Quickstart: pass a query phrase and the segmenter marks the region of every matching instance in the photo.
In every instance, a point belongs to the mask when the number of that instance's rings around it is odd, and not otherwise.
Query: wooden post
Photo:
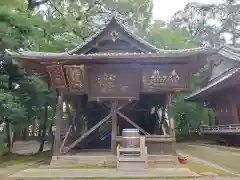
[[[63,114],[63,94],[61,91],[60,95],[58,95],[57,103],[56,108],[56,122],[55,126],[56,128],[54,144],[54,156],[58,156],[60,153],[61,140],[60,136],[61,126],[61,122]]]
[[[117,101],[113,101],[112,104],[111,110],[112,118],[112,126],[111,141],[111,150],[112,154],[116,154],[116,144],[117,128]]]
[[[167,96],[168,113],[169,122],[170,136],[175,137],[175,123],[173,111],[172,100],[172,93],[169,93]]]

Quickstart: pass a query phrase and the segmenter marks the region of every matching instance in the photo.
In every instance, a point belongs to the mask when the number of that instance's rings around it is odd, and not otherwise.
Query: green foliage
[[[147,36],[148,40],[156,46],[163,49],[170,49],[174,50],[179,49],[186,49],[190,48],[197,47],[197,46],[193,41],[189,32],[184,29],[180,28],[177,28],[173,29],[167,26],[166,24],[155,21],[149,28]]]
[[[19,120],[24,121],[25,110],[17,96],[15,96],[10,92],[4,92],[4,90],[0,90],[0,119],[2,120],[6,120],[6,117],[9,122],[9,119],[12,124],[16,124]]]
[[[198,104],[194,103],[184,102],[184,97],[188,94],[179,94],[181,95],[177,95],[174,99],[173,106],[173,110],[175,114],[176,124],[176,128],[178,136],[183,136],[188,134],[189,128],[199,128],[202,122],[204,124],[209,124],[209,112],[207,108],[204,108],[203,104]]]

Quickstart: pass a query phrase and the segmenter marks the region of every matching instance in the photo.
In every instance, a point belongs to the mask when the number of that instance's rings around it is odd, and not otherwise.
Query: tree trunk
[[[54,143],[54,135],[52,129],[54,125],[54,117],[56,112],[56,108],[54,108],[53,113],[52,121],[49,127],[49,134],[51,137],[51,150],[53,153]]]
[[[38,152],[43,152],[45,140],[47,126],[48,116],[48,104],[49,103],[45,102],[44,109],[44,117],[43,121],[44,120],[42,124],[41,131],[41,141],[40,146]]]
[[[12,146],[11,139],[11,133],[10,124],[8,120],[5,121],[6,125],[6,133],[7,143],[8,153],[11,153]]]
[[[35,123],[36,123],[34,119],[32,122],[32,132],[31,136],[34,137],[35,135]]]
[[[38,124],[38,137],[41,137],[42,126],[41,117],[39,117]]]
[[[24,142],[27,138],[28,134],[28,129],[27,128],[23,128],[22,131],[22,138],[21,138]]]

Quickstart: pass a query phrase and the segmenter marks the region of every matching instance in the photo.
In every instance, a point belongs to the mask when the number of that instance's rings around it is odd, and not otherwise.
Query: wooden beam
[[[61,141],[60,134],[61,123],[63,112],[63,94],[61,91],[60,95],[58,95],[57,103],[56,108],[56,129],[54,143],[54,150],[53,154],[56,156],[60,154],[60,145]]]
[[[111,150],[112,154],[116,154],[116,144],[117,128],[117,101],[113,101],[112,104],[111,110],[112,118],[112,126],[111,141]]]
[[[135,108],[133,107],[136,106],[138,102],[139,101],[136,101],[132,103],[130,107],[131,109]]]
[[[67,140],[72,128],[72,124],[71,124],[67,132],[66,133],[63,141],[60,148],[60,153],[61,153],[63,149],[66,142],[66,140]]]
[[[84,139],[87,137],[95,130],[105,122],[113,115],[111,113],[103,119],[90,129],[88,129],[90,130],[86,132],[74,142],[67,147],[65,152],[62,152],[65,154],[71,150],[73,148]]]
[[[119,111],[118,110],[117,114],[124,119],[129,123],[134,126],[134,127],[138,129],[145,135],[151,135],[143,129],[131,120]]]

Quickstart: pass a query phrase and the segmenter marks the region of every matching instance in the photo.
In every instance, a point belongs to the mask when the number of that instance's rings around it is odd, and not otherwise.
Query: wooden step
[[[121,148],[120,146],[119,150],[120,154],[122,152],[141,152],[141,148]]]

